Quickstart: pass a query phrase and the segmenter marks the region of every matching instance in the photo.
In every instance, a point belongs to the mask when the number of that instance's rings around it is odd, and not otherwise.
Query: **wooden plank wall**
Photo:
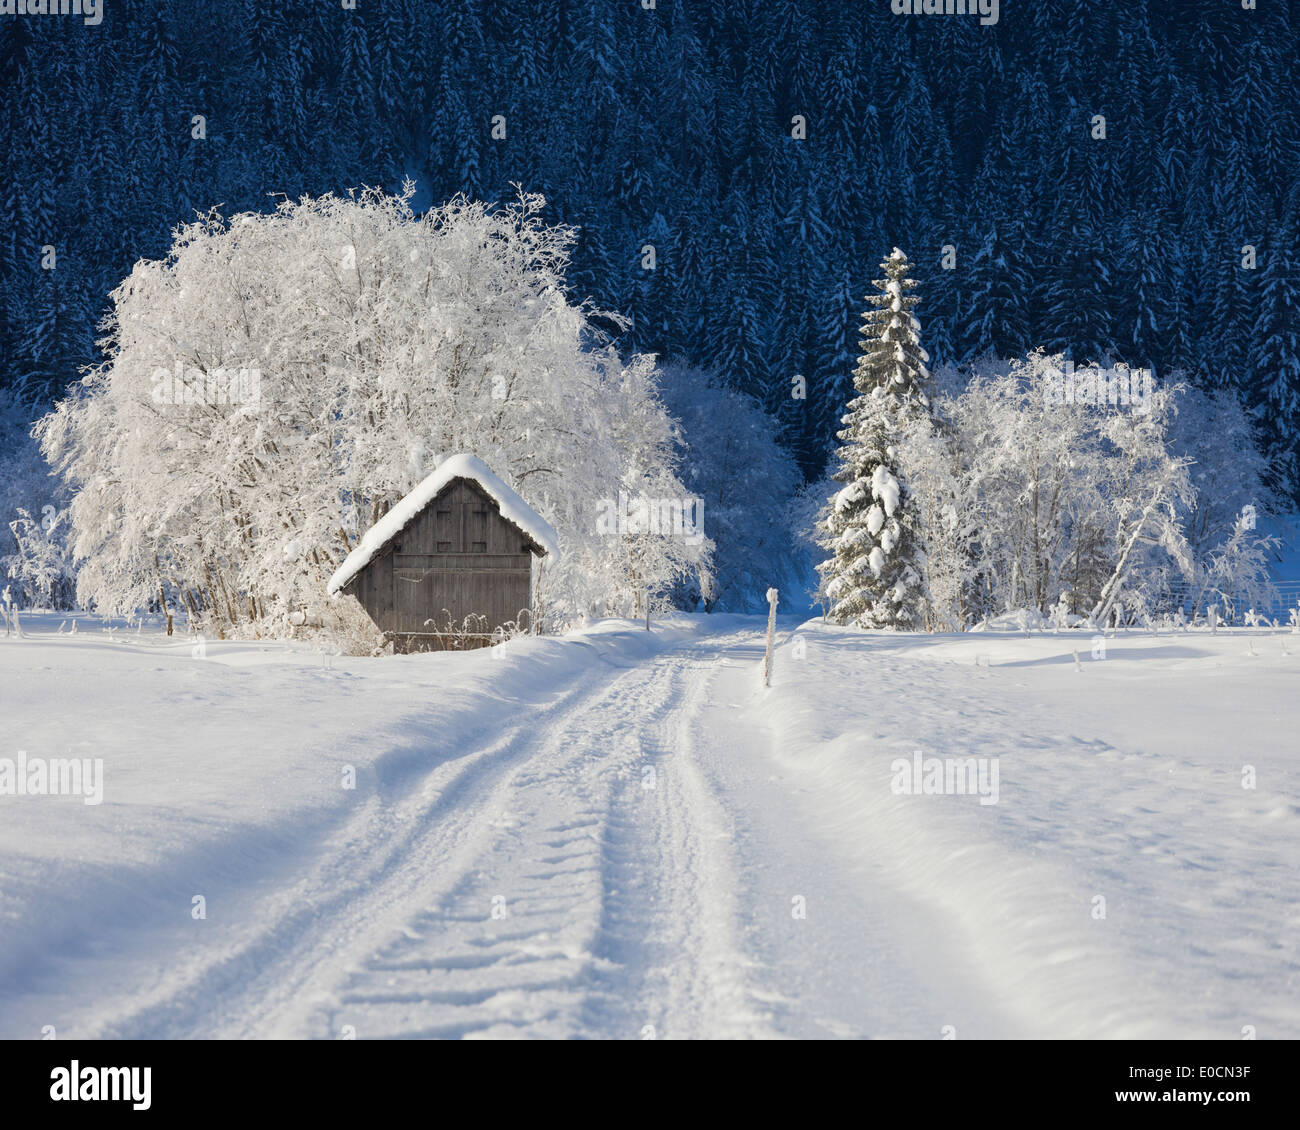
[[[471,613],[484,618],[485,633],[526,616],[530,605],[531,554],[524,534],[499,515],[495,502],[473,482],[455,479],[354,580],[349,588],[381,630],[387,633],[427,633],[446,629],[449,621],[457,630]]]

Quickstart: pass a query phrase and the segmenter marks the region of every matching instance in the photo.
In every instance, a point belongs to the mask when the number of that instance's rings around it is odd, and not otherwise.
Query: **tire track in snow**
[[[692,780],[687,746],[694,710],[708,685],[688,656],[669,654],[629,670],[559,726],[536,736],[530,754],[502,783],[494,798],[496,833],[472,859],[444,881],[444,895],[418,913],[349,978],[318,1036],[350,1026],[362,1037],[591,1036],[637,1038],[648,1023],[668,1034],[738,1034],[734,1018],[747,1016],[730,947],[725,865],[711,840],[722,835]],[[657,896],[647,901],[632,876],[644,876]],[[645,768],[656,770],[656,789],[643,790]],[[653,808],[639,793],[661,797]]]
[[[646,721],[643,762],[635,779],[623,783],[613,805],[606,841],[606,905],[599,954],[613,967],[597,966],[598,989],[587,1007],[589,1028],[650,1038],[751,1038],[772,1035],[768,1017],[749,987],[749,965],[737,942],[736,872],[731,849],[733,831],[730,819],[710,791],[699,768],[700,717],[715,678],[726,662],[717,642],[700,661],[683,663],[678,671],[686,684],[684,701]]]
[[[196,969],[188,966],[173,983],[161,985],[147,1004],[131,1003],[96,1035],[123,1038],[210,1037],[285,1037],[307,1035],[305,1015],[330,1000],[330,981],[341,963],[357,962],[374,945],[373,937],[390,917],[421,901],[429,885],[428,859],[453,860],[457,854],[472,856],[481,838],[492,834],[491,822],[476,819],[504,778],[532,753],[526,732],[553,725],[555,719],[604,693],[610,682],[605,669],[594,668],[592,677],[506,728],[484,748],[440,761],[422,778],[405,774],[408,793],[393,806],[385,795],[370,796],[362,810],[324,847],[324,859],[298,882],[257,909],[251,917],[268,921],[253,935]]]

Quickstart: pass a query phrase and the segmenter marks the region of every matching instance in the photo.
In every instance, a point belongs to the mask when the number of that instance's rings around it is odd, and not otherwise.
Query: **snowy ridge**
[[[455,478],[470,479],[488,493],[497,504],[502,516],[519,528],[552,556],[558,555],[558,540],[554,529],[478,458],[469,454],[459,454],[450,457],[402,499],[378,522],[369,529],[358,544],[332,576],[328,584],[328,592],[334,596],[353,579],[389,541],[399,533]]]

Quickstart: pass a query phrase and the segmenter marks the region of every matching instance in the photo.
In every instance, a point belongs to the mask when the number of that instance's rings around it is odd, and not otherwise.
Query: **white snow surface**
[[[335,595],[357,575],[391,539],[399,533],[455,478],[464,478],[474,481],[494,499],[503,517],[518,527],[552,556],[558,555],[558,538],[553,528],[481,460],[471,454],[457,454],[449,457],[396,504],[364,534],[361,540],[330,578],[328,592]]]
[[[900,1037],[937,1040],[948,1025],[961,1037],[1215,1037],[1300,1038],[1300,747],[1300,637],[1266,630],[1114,636],[1094,650],[1090,633],[1009,631],[947,636],[868,633],[781,617],[771,690],[760,686],[766,617],[695,616],[638,626],[607,620],[565,638],[521,638],[490,650],[363,659],[332,657],[297,645],[191,640],[115,631],[82,616],[76,635],[57,631],[67,614],[26,614],[23,638],[0,639],[0,756],[102,758],[104,803],[89,807],[76,797],[0,796],[0,1038],[37,1038],[51,1025],[60,1037]],[[999,759],[1000,797],[898,794],[890,787],[895,761],[923,756]]]

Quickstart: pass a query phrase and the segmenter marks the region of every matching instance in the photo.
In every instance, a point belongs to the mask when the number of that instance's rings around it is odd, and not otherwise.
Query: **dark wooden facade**
[[[385,636],[393,639],[395,652],[486,646],[495,630],[511,622],[527,629],[531,612],[531,558],[545,551],[527,534],[501,516],[495,501],[472,479],[455,478],[373,557],[342,590],[356,597]]]

